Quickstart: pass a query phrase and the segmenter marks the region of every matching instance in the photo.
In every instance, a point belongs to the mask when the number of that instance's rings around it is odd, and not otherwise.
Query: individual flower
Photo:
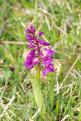
[[[46,73],[53,72],[55,71],[53,61],[53,56],[55,53],[55,51],[51,49],[50,50],[49,44],[50,46],[50,43],[40,38],[44,34],[43,32],[39,32],[37,36],[35,35],[35,31],[36,31],[34,26],[32,25],[30,25],[26,30],[26,38],[28,42],[28,46],[31,50],[27,56],[24,63],[25,67],[29,69],[32,69],[34,66],[39,65],[41,69],[44,76],[45,76],[48,74]]]

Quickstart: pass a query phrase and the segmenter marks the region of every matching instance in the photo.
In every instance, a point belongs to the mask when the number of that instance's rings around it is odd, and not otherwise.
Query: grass
[[[0,121],[81,121],[81,1],[79,0],[63,0],[65,1],[59,0],[22,0],[0,0]],[[42,30],[45,34],[44,39],[49,41],[53,47],[56,51],[54,59],[55,67],[57,68],[56,72],[47,76],[46,79],[42,79],[41,82],[42,90],[46,107],[46,111],[44,117],[44,118],[37,112],[37,108],[32,90],[32,86],[28,77],[29,71],[25,69],[23,65],[25,52],[28,50],[26,41],[24,33],[25,28],[30,22],[34,23],[37,29],[37,31]],[[35,118],[31,119],[34,114]]]

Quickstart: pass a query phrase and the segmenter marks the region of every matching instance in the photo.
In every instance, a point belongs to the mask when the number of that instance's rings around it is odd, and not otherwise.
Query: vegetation
[[[0,121],[81,121],[81,1],[79,0],[0,0]],[[41,77],[41,84],[45,107],[45,111],[39,114],[35,100],[32,88],[31,81],[28,75],[30,73],[24,66],[24,59],[28,50],[27,46],[27,42],[25,36],[25,28],[32,22],[35,26],[37,28],[37,32],[42,30],[44,33],[43,38],[49,42],[50,42],[53,48],[57,52],[54,56],[54,62],[56,71],[47,75],[47,77]]]

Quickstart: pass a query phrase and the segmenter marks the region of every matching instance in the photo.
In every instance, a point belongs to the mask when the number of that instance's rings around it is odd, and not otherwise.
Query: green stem
[[[38,71],[37,76],[37,78],[40,82],[40,65],[38,65],[37,70]]]
[[[42,110],[40,109],[42,109],[44,104],[43,97],[41,89],[40,78],[40,65],[38,65],[37,69],[37,73],[36,77],[31,80],[32,85],[33,89],[33,91],[35,99],[38,109]]]

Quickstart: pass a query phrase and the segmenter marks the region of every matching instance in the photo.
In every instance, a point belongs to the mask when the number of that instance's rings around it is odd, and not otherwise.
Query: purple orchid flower
[[[53,56],[55,53],[55,51],[49,48],[49,44],[50,46],[49,42],[44,41],[46,40],[40,39],[40,35],[41,37],[44,33],[43,32],[39,32],[37,37],[36,35],[35,37],[35,31],[36,31],[34,26],[32,25],[30,25],[26,30],[26,38],[29,44],[28,45],[29,48],[32,49],[27,56],[27,58],[25,60],[24,64],[26,68],[31,69],[35,66],[39,64],[42,70],[44,76],[46,76],[49,72],[53,72],[55,71],[53,61]]]

